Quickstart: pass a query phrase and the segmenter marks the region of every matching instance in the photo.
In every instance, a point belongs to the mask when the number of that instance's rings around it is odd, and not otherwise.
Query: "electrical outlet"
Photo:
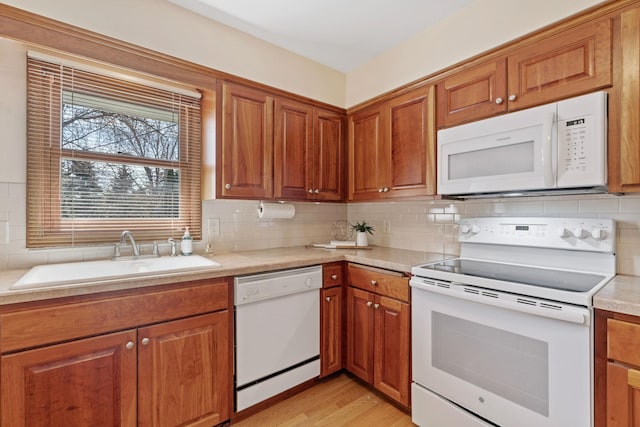
[[[384,233],[390,233],[391,231],[391,225],[389,220],[385,220],[383,223],[383,229]]]
[[[220,235],[220,222],[219,218],[209,218],[208,220],[208,224],[209,236],[216,236]]]

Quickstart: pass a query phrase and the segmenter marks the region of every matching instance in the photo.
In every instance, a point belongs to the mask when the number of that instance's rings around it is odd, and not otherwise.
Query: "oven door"
[[[557,127],[555,121],[556,103],[538,107],[438,131],[438,194],[451,195],[509,191],[548,189],[556,187],[555,169],[556,171]]]
[[[544,315],[535,314],[538,309],[530,304],[536,300],[507,295],[511,300],[503,302],[495,291],[482,291],[477,294],[456,291],[436,286],[430,287],[412,280],[413,408],[430,406],[434,410],[429,413],[414,410],[414,422],[423,427],[442,427],[442,418],[453,417],[461,407],[489,422],[502,426],[537,427],[588,427],[592,425],[592,374],[590,311],[585,307],[566,306],[567,311],[550,308],[540,308]],[[459,424],[473,426],[488,425],[479,419],[476,423]]]

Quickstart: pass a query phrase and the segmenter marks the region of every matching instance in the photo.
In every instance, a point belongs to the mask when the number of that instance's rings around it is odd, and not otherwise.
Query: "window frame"
[[[104,74],[97,74],[93,65],[87,72],[74,64],[51,62],[49,56],[42,59],[30,53],[27,60],[27,229],[26,248],[63,247],[112,243],[118,239],[122,230],[131,230],[139,241],[164,240],[170,237],[179,238],[187,226],[194,239],[201,239],[202,220],[200,182],[201,178],[202,114],[201,98],[195,105],[191,96],[185,104],[177,100],[179,134],[178,143],[178,160],[167,160],[118,154],[100,153],[62,148],[62,112],[64,92],[86,93],[81,89],[68,87],[69,77],[66,73],[75,73],[72,77],[74,82],[86,75],[107,85],[115,83],[128,90],[139,91],[143,94],[147,90],[154,94],[171,93],[181,99],[191,94],[184,94],[179,87],[175,92],[157,86],[154,81],[147,82],[134,75],[131,81],[121,78],[125,73],[114,76],[107,67]],[[179,218],[127,218],[93,219],[86,218],[66,219],[62,217],[61,176],[62,159],[86,161],[119,163],[135,166],[146,166],[179,169]],[[43,94],[45,86],[38,86],[31,67],[40,67],[43,63],[49,63],[48,72],[59,66],[60,74],[53,77],[53,83],[49,83],[49,94]],[[42,117],[48,118],[48,129],[33,130],[34,124]],[[162,108],[163,102],[153,99],[144,105],[155,108]],[[50,102],[32,102],[33,96],[41,96]],[[88,95],[104,96],[98,89]],[[133,103],[131,99],[124,97],[118,101]]]

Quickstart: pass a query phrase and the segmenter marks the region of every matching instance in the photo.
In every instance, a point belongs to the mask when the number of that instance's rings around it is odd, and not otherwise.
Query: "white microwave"
[[[597,92],[573,98],[438,131],[437,182],[438,194],[465,198],[493,196],[514,196],[559,193],[566,194],[592,192],[606,192],[607,178],[607,92]]]

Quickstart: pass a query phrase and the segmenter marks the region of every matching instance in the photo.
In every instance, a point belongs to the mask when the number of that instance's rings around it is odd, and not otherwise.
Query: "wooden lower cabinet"
[[[1,357],[1,426],[6,427],[31,426],[136,426],[136,330],[130,330],[7,355]]]
[[[640,427],[640,317],[627,315],[606,311],[596,310],[595,323],[595,403],[594,427]]]
[[[138,334],[140,345],[138,349],[138,426],[213,426],[228,419],[229,415],[225,409],[229,407],[231,386],[227,374],[231,368],[226,357],[229,346],[228,311],[223,311],[155,325],[139,329]]]
[[[342,285],[321,290],[321,372],[320,376],[323,377],[342,369],[342,357],[343,301],[343,290]]]
[[[69,299],[58,302],[37,303],[31,308],[5,306],[0,313],[2,353],[0,360],[0,427],[38,426],[213,426],[230,419],[232,388],[230,299],[227,280],[211,280],[135,293],[123,296]],[[107,324],[114,332],[99,330]],[[101,331],[87,337],[90,330]],[[17,335],[24,336],[23,344]]]
[[[347,287],[347,352],[346,369],[353,373],[405,407],[409,407],[410,401],[410,304],[352,287]]]

